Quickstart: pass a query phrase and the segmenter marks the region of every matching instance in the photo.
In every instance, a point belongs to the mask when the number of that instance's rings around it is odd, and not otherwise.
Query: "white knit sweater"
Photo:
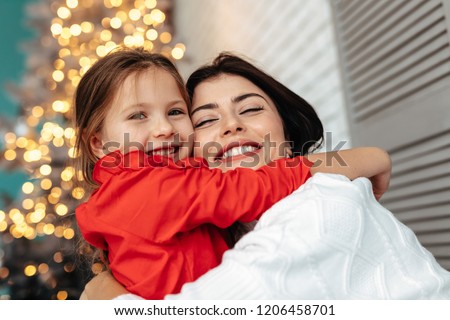
[[[399,221],[374,199],[369,179],[361,178],[351,181],[340,175],[316,174],[305,184],[292,194],[276,204],[264,214],[253,231],[242,238],[233,249],[226,252],[222,264],[207,273],[196,281],[184,285],[180,294],[168,295],[166,299],[350,299],[450,299],[450,273],[443,269],[429,252],[421,246],[413,232]],[[124,295],[117,299],[134,299],[133,295]]]

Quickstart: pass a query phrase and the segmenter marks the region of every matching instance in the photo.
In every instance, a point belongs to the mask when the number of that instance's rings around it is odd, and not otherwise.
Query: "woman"
[[[401,298],[436,298],[449,297],[450,285],[449,276],[418,243],[413,234],[375,201],[368,180],[358,179],[352,182],[340,176],[318,175],[292,195],[281,201],[265,214],[254,230],[237,243],[236,247],[225,254],[222,264],[191,284],[186,284],[180,294],[166,297],[172,299],[290,299]],[[245,152],[227,152],[231,147],[262,138],[268,132],[271,136],[266,140],[277,145],[289,139],[291,154],[306,154],[315,144],[300,140],[304,132],[321,131],[321,127],[306,126],[297,113],[300,98],[268,75],[236,56],[223,54],[210,65],[199,69],[189,78],[187,85],[193,104],[191,115],[199,148],[194,152],[208,160],[211,166],[226,170],[242,166],[258,166],[263,164],[264,158],[255,158]],[[94,280],[86,288],[87,299],[109,299],[125,291],[104,274]],[[261,120],[272,102],[275,107],[281,121],[275,115],[273,123]],[[391,170],[387,170],[384,176],[378,177],[375,185],[387,186]],[[278,156],[277,151],[281,148],[274,148],[266,156],[270,159]],[[378,198],[386,190],[373,190]],[[217,145],[231,146],[224,149],[216,149]],[[382,278],[383,270],[389,271]],[[428,271],[419,270],[426,266]]]

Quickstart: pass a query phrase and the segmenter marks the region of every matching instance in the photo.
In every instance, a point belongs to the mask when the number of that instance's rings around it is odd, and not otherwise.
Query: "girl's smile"
[[[172,75],[160,68],[153,68],[138,74],[134,73],[127,77],[115,96],[111,106],[107,112],[103,128],[91,139],[91,145],[99,158],[112,151],[119,150],[124,153],[137,149],[145,152],[150,155],[160,155],[170,157],[176,160],[188,157],[191,153],[192,147],[192,141],[193,128],[188,113],[188,108]]]

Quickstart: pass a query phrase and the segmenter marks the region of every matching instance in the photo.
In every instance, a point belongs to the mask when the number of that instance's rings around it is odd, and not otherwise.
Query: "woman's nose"
[[[245,131],[245,127],[244,124],[235,117],[231,117],[227,119],[224,119],[224,122],[222,128],[222,136],[226,136],[236,134]]]

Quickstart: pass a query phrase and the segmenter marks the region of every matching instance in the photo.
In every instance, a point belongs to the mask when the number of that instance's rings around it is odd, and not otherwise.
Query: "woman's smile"
[[[224,161],[229,162],[238,159],[240,159],[257,154],[261,149],[261,145],[255,142],[251,141],[237,141],[228,144],[221,149],[216,155],[214,159],[218,161]]]
[[[195,133],[196,146],[193,155],[205,158],[209,163],[211,167],[219,168],[225,171],[241,167],[256,169],[274,160],[284,157],[288,148],[285,139],[283,123],[274,103],[261,89],[245,78],[238,76],[226,74],[200,83],[195,89],[193,99],[191,115]]]

